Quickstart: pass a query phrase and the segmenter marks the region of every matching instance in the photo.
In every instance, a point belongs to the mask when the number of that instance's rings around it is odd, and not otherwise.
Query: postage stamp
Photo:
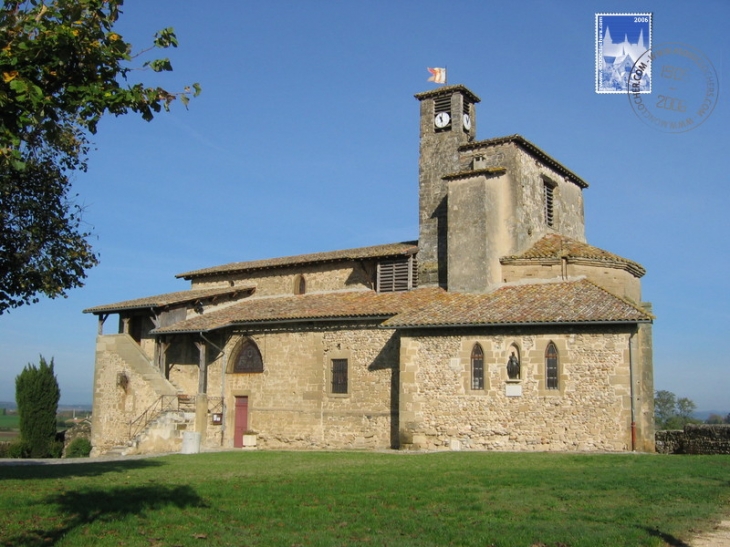
[[[627,93],[630,104],[637,116],[646,124],[660,131],[676,133],[686,132],[697,127],[705,121],[713,111],[719,96],[719,82],[716,70],[711,62],[701,51],[685,44],[668,43],[659,45],[647,51],[637,59],[629,74],[629,88]],[[645,86],[643,81],[646,74],[653,71],[654,75],[654,92],[650,95],[643,95],[641,91]]]
[[[596,55],[595,64],[595,84],[597,93],[628,93],[628,76],[637,59],[652,47],[652,13],[596,13],[595,24]],[[651,93],[651,73],[645,73],[641,81],[642,86],[638,93]]]

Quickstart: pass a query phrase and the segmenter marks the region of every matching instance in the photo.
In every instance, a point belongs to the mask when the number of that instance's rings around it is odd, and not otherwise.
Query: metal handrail
[[[140,415],[129,423],[130,430],[129,439],[133,439],[153,420],[163,413],[169,411],[178,411],[178,395],[162,395]]]

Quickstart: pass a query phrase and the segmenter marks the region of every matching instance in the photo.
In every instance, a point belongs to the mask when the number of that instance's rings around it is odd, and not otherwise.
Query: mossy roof
[[[416,241],[405,242],[335,251],[249,261],[237,262],[185,272],[177,275],[177,278],[191,279],[208,276],[277,268],[317,264],[331,262],[340,262],[373,258],[382,258],[413,255],[418,251],[418,245]]]
[[[103,314],[104,313],[114,313],[120,311],[139,309],[157,309],[184,304],[201,300],[210,300],[219,297],[236,295],[237,293],[252,292],[255,287],[247,286],[236,286],[232,287],[188,290],[168,293],[97,306],[85,309],[83,313]]]
[[[485,294],[456,293],[433,287],[416,289],[412,291],[380,294],[366,290],[247,299],[222,309],[214,311],[153,331],[157,334],[201,332],[236,326],[267,325],[279,325],[283,323],[328,321],[338,323],[361,320],[371,320],[384,328],[411,328],[555,324],[627,323],[650,322],[653,316],[637,306],[610,293],[586,279],[569,281],[556,281],[507,285]]]
[[[512,264],[521,265],[536,263],[544,264],[549,263],[558,263],[563,258],[567,258],[569,262],[620,269],[625,270],[640,278],[646,273],[645,268],[638,263],[585,243],[557,234],[547,234],[528,249],[521,254],[502,257],[499,261],[504,265]]]

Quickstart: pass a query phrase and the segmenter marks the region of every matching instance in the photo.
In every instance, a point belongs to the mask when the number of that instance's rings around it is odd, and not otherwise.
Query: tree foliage
[[[709,415],[705,421],[705,423],[715,425],[730,423],[725,420],[727,419],[720,415],[715,413],[713,413]],[[730,418],[730,414],[729,416],[726,418]]]
[[[70,458],[89,457],[92,449],[92,446],[90,442],[87,438],[80,437],[73,440],[68,446],[66,450],[66,457]]]
[[[163,87],[128,83],[127,78],[132,70],[147,69],[156,72],[172,71],[172,65],[167,57],[142,62],[140,56],[156,48],[177,47],[177,39],[171,27],[158,32],[149,48],[133,55],[131,46],[113,28],[121,13],[122,0],[17,0],[4,2],[0,8],[0,314],[9,308],[38,301],[38,293],[50,297],[65,296],[68,289],[82,285],[86,270],[98,263],[81,220],[82,207],[69,196],[72,172],[86,169],[91,135],[95,134],[100,120],[105,114],[122,115],[133,111],[148,121],[178,98],[187,105],[189,98],[201,92],[197,84],[178,93],[167,92]]]
[[[38,458],[49,457],[53,451],[56,432],[56,419],[58,403],[60,398],[60,389],[55,376],[53,359],[48,363],[41,355],[38,367],[29,363],[16,378],[16,400],[19,417],[19,425],[21,441],[28,447],[30,457]]]
[[[654,403],[655,413],[655,427],[660,430],[681,429],[689,423],[700,423],[698,419],[693,418],[693,414],[696,409],[696,405],[690,398],[677,398],[675,394],[669,391],[664,390],[660,390],[655,393]]]

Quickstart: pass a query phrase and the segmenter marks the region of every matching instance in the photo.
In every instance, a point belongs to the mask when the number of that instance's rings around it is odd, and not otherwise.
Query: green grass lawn
[[[17,429],[19,426],[19,416],[16,414],[9,414],[7,415],[0,415],[0,429]]]
[[[13,441],[19,434],[19,417],[16,413],[11,415],[0,415],[0,442]]]
[[[730,509],[730,456],[592,455],[531,453],[481,453],[253,452],[240,452],[182,455],[128,461],[28,466],[0,466],[0,545],[7,546],[252,546],[487,546],[682,546],[695,532],[708,528]]]

